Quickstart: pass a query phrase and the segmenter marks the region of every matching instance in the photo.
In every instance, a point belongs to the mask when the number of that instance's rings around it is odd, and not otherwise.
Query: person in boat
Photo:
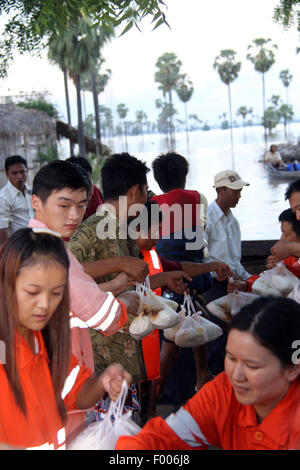
[[[225,371],[206,384],[183,406],[165,420],[160,417],[152,418],[136,436],[121,436],[116,443],[116,450],[205,450],[212,446],[225,450],[285,450],[300,449],[300,352],[299,348],[300,328],[300,305],[291,299],[271,297],[261,297],[241,309],[230,323],[226,348]]]
[[[300,171],[300,166],[299,162],[295,158],[291,158],[290,161],[290,162],[285,168],[286,171]]]
[[[284,166],[281,156],[277,149],[277,146],[273,144],[269,147],[271,148],[266,152],[265,157],[265,161],[268,165],[270,167],[276,168],[278,169]]]
[[[297,220],[295,215],[290,208],[282,212],[279,216],[279,221],[281,224],[281,230],[282,234],[280,240],[288,242],[296,242],[300,245],[300,221]],[[240,280],[235,280],[232,282],[228,281],[227,292],[230,293],[235,290],[244,291],[252,291],[252,286],[255,281],[260,275],[251,275],[246,281]],[[294,256],[289,256],[282,261],[290,271],[300,279],[300,265],[298,261],[299,258]],[[278,261],[275,257],[271,254],[267,259],[266,269],[270,269],[274,268]]]

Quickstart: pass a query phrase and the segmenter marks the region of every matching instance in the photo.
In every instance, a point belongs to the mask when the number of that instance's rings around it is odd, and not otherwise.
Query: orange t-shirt
[[[137,436],[121,436],[117,442],[116,449],[140,450],[144,449],[151,450],[205,450],[210,445],[226,450],[277,450],[300,449],[300,421],[295,416],[299,418],[300,410],[300,378],[296,379],[291,385],[285,396],[261,423],[258,422],[254,407],[250,405],[244,405],[238,402],[226,373],[224,372],[206,384],[176,413],[169,416],[166,421],[159,417],[150,420]]]
[[[0,442],[24,448],[52,449],[63,448],[65,443],[65,431],[57,408],[49,366],[49,361],[47,352],[41,332],[34,332],[36,349],[35,354],[23,337],[17,333],[19,352],[17,359],[17,366],[21,385],[24,395],[26,407],[26,416],[17,405],[3,365],[0,363],[0,382],[1,386],[0,403]],[[79,365],[77,359],[72,355],[71,357],[69,375],[66,380],[62,394],[67,410],[76,409],[76,398],[83,384],[90,376],[90,369]]]

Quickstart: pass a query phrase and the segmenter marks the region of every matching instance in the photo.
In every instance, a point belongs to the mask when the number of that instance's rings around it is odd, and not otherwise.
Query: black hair
[[[288,187],[285,193],[285,200],[289,200],[294,192],[300,192],[300,179],[296,179],[298,180],[293,181]]]
[[[85,170],[90,175],[92,175],[92,167],[90,163],[86,158],[82,157],[81,157],[72,156],[65,160],[66,161],[75,164],[79,166]]]
[[[186,177],[189,170],[189,165],[186,159],[182,156],[173,152],[169,152],[161,155],[154,160],[152,164],[152,168],[154,173],[154,177],[159,186],[161,190],[165,193],[178,188],[183,189],[185,184]]]
[[[13,155],[11,156],[6,158],[5,163],[5,170],[7,173],[11,165],[22,164],[26,167],[27,170],[27,163],[26,159],[19,155]]]
[[[48,266],[51,262],[61,265],[68,271],[69,265],[69,259],[63,241],[59,237],[46,233],[35,233],[34,229],[24,228],[13,233],[1,247],[0,256],[0,340],[4,341],[7,347],[4,368],[17,404],[25,415],[26,413],[26,404],[17,366],[16,330],[18,325],[18,305],[15,290],[16,281],[21,269],[29,266],[38,265]],[[66,285],[60,302],[48,323],[41,331],[44,339],[49,359],[49,366],[53,383],[53,387],[58,409],[63,421],[66,416],[65,408],[61,395],[64,383],[68,375],[71,351],[71,342],[69,320],[69,289]]]
[[[68,162],[60,160],[51,162],[41,168],[35,176],[33,181],[32,194],[38,196],[44,204],[53,191],[58,191],[67,188],[74,190],[84,189],[88,192],[90,188],[90,179],[87,174],[78,166]]]
[[[295,215],[291,209],[285,209],[279,216],[279,222],[287,222],[291,224],[292,226],[292,230],[296,233],[297,237],[300,237],[300,221],[298,221]]]
[[[105,161],[101,171],[103,194],[104,201],[111,200],[115,200],[119,198],[119,196],[125,196],[131,187],[137,184],[139,185],[140,189],[147,184],[147,179],[146,175],[149,170],[145,163],[132,156],[127,153],[122,153],[118,154],[114,154]]]
[[[292,299],[281,297],[266,296],[255,299],[252,303],[245,306],[233,318],[229,326],[229,331],[234,329],[251,333],[260,344],[271,351],[280,361],[283,366],[293,365],[292,357],[294,352],[293,347],[293,343],[300,338],[300,305]]]
[[[149,231],[154,224],[161,224],[161,223],[163,219],[164,218],[163,213],[158,203],[154,201],[148,200],[145,204],[143,209],[141,212],[140,216],[143,223],[147,223],[146,227],[147,227]],[[142,228],[144,227],[140,227],[140,229]]]

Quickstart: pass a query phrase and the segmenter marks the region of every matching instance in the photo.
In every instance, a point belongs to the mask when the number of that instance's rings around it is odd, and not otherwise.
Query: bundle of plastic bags
[[[149,278],[147,277],[144,283],[137,285],[136,291],[140,297],[140,305],[137,317],[134,318],[129,327],[129,333],[134,339],[139,340],[146,336],[155,329],[164,329],[174,327],[178,322],[178,315],[176,311],[178,304],[173,301],[156,295],[150,288]]]
[[[124,414],[123,413],[124,406],[128,391],[128,386],[126,381],[124,379],[122,386],[122,390],[118,398],[115,402],[111,402],[108,411],[104,416],[103,420],[92,423],[68,445],[67,450],[114,450],[118,439],[122,435],[136,435],[141,429],[131,418],[131,411],[129,411]]]
[[[258,296],[253,293],[248,293],[239,291],[235,291],[227,295],[214,300],[207,304],[206,307],[210,313],[227,323],[229,323],[234,315],[235,315],[240,311],[242,307],[252,302]]]
[[[185,348],[186,347],[197,347],[205,344],[222,335],[222,329],[217,325],[208,320],[202,316],[202,312],[196,312],[194,305],[190,296],[185,293],[184,301],[182,308],[182,313],[180,317],[180,321],[178,327],[174,333],[174,341],[177,346]]]
[[[300,282],[298,278],[286,267],[284,263],[278,262],[275,267],[271,269],[266,271],[253,283],[252,287],[252,291],[258,295],[267,295],[282,296],[286,297]]]

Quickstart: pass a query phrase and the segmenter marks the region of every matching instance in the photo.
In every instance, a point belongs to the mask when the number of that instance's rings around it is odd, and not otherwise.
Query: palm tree
[[[251,114],[253,111],[253,109],[251,108],[247,108],[247,106],[240,106],[240,107],[237,111],[237,116],[242,116],[243,122],[243,126],[245,126],[245,122],[247,115],[247,114]]]
[[[288,140],[287,133],[287,123],[292,120],[294,113],[292,108],[293,107],[287,104],[282,104],[280,108],[279,107],[279,112],[281,116],[283,119],[284,126],[285,138],[286,142]]]
[[[288,89],[290,85],[291,81],[293,77],[294,76],[289,73],[289,69],[285,69],[280,72],[279,77],[282,81],[284,86],[285,86],[286,90],[287,104],[288,106]]]
[[[275,58],[274,49],[278,49],[276,44],[270,44],[271,39],[259,38],[252,41],[252,44],[248,46],[248,50],[252,51],[252,53],[249,52],[247,55],[247,59],[251,61],[254,65],[255,70],[262,74],[262,80],[263,102],[263,116],[266,116],[265,112],[266,108],[265,103],[265,73],[268,72],[271,67],[275,62]],[[267,146],[267,140],[266,125],[264,125],[265,147]],[[266,49],[265,45],[269,45],[270,49]]]
[[[128,109],[125,104],[122,103],[117,105],[117,112],[119,116],[119,117],[123,122],[123,129],[125,140],[125,144],[126,152],[128,152],[127,137],[127,132],[125,119],[127,115],[128,111]]]
[[[104,73],[101,73],[101,68],[105,61],[101,56],[98,61],[98,66],[96,65],[92,72],[88,72],[82,75],[82,89],[92,92],[93,96],[94,108],[95,121],[96,127],[96,137],[100,143],[100,149],[101,147],[101,128],[99,106],[99,94],[103,92],[111,76],[111,69],[106,69]]]
[[[82,117],[81,94],[81,74],[90,70],[92,70],[99,56],[99,49],[95,47],[91,47],[95,42],[95,30],[86,18],[75,24],[70,24],[70,27],[66,29],[64,33],[60,35],[53,35],[48,43],[52,44],[52,49],[60,52],[51,56],[55,60],[62,69],[68,71],[70,77],[73,81],[76,88],[77,100],[78,126],[78,138],[80,155],[84,157],[86,156],[83,121]]]
[[[159,57],[156,63],[157,70],[155,74],[155,81],[159,83],[159,89],[163,91],[163,96],[168,95],[169,103],[169,110],[173,109],[172,94],[172,90],[175,90],[178,80],[181,76],[179,72],[182,64],[181,62],[174,53],[165,53]],[[173,115],[170,111],[169,116],[169,122],[170,144],[173,149],[175,145],[174,130],[173,119]]]
[[[144,125],[147,120],[147,115],[143,110],[139,110],[137,111],[136,112],[136,121],[138,125],[141,134],[143,137],[143,133]]]
[[[236,79],[241,68],[241,62],[237,62],[235,57],[236,53],[234,50],[228,49],[226,50],[221,50],[219,56],[217,56],[213,65],[217,71],[222,81],[227,85],[228,89],[229,114],[230,122],[231,149],[232,155],[232,166],[234,170],[233,139],[232,124],[232,116],[231,95],[230,84]]]
[[[192,83],[190,79],[190,78],[185,75],[180,79],[178,80],[176,89],[179,99],[184,103],[185,111],[186,136],[187,138],[187,150],[189,154],[189,125],[188,118],[187,103],[190,99],[194,91]]]

